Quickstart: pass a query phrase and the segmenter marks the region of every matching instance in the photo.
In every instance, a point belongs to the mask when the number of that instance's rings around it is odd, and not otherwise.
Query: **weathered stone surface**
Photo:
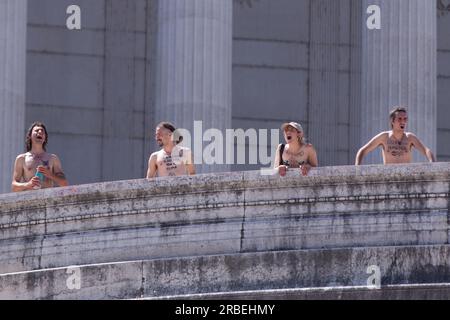
[[[233,298],[233,292],[254,291],[257,297],[275,297],[264,290],[311,288],[315,290],[294,294],[299,298],[353,297],[359,289],[334,290],[323,295],[313,288],[365,286],[369,276],[366,272],[368,265],[380,266],[382,285],[450,283],[449,251],[450,163],[408,165],[314,168],[307,177],[300,176],[299,172],[290,171],[286,177],[261,175],[260,171],[210,174],[179,177],[121,181],[0,195],[0,298],[41,299],[120,299],[222,293]],[[361,294],[361,298],[408,297],[413,298],[432,294],[421,289],[413,291],[388,289],[373,295],[369,292]],[[68,266],[79,266],[81,280],[79,289],[70,288]],[[444,295],[449,290],[444,288],[435,297]],[[286,292],[277,295],[283,297]]]
[[[0,299],[95,299],[184,298],[188,295],[197,294],[197,298],[221,297],[226,298],[273,298],[280,297],[299,298],[353,298],[360,292],[364,293],[358,298],[412,298],[429,297],[442,298],[449,292],[450,274],[450,245],[437,245],[433,246],[376,247],[260,252],[150,260],[91,265],[14,273],[0,275]],[[368,290],[367,281],[369,276],[366,272],[369,265],[378,265],[381,273],[381,288]],[[78,279],[72,282],[74,268],[78,268]],[[432,291],[440,287],[441,293]],[[78,287],[74,287],[73,283],[79,283]],[[328,288],[328,294],[324,291]]]
[[[0,195],[0,273],[14,272],[59,267],[76,264],[90,264],[149,259],[252,252],[307,249],[383,246],[448,244],[448,222],[450,167],[448,163],[391,166],[329,167],[314,169],[307,178],[290,171],[286,177],[260,175],[258,171],[214,174],[146,180],[121,181]]]
[[[256,299],[261,300],[355,300],[448,300],[450,296],[450,283],[444,283],[442,284],[414,284],[392,285],[384,286],[379,289],[370,288],[366,286],[325,287],[319,288],[305,288],[243,291],[215,293],[181,295],[173,296],[144,298],[141,300],[183,300],[187,299],[198,300],[252,300]]]

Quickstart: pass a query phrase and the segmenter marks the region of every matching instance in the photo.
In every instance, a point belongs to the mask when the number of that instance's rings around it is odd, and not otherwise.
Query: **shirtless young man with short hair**
[[[191,151],[189,148],[178,146],[178,145],[182,140],[182,136],[176,137],[176,129],[170,122],[162,122],[156,127],[155,138],[158,144],[162,149],[159,151],[152,153],[149,158],[148,165],[147,178],[152,178],[156,176],[162,177],[166,176],[195,175],[195,167],[193,163]]]
[[[55,154],[46,153],[46,147],[48,140],[48,135],[44,123],[36,122],[31,125],[28,131],[26,138],[26,148],[27,152],[22,154],[18,155],[15,161],[12,183],[12,191],[14,192],[53,187],[55,183],[60,186],[67,186],[68,183],[62,169],[61,163],[59,159]],[[41,175],[41,178],[37,175]]]
[[[412,160],[412,148],[414,147],[423,154],[427,158],[429,162],[435,162],[435,158],[431,150],[422,144],[422,143],[413,133],[405,132],[408,119],[406,108],[401,107],[397,107],[390,112],[391,131],[382,132],[376,136],[358,151],[355,161],[355,165],[361,165],[363,157],[381,145],[384,164],[389,164],[410,163]]]

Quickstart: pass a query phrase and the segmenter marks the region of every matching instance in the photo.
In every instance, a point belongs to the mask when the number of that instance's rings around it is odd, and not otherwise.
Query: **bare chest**
[[[406,136],[404,136],[401,140],[397,140],[392,138],[389,138],[386,140],[384,148],[386,157],[394,160],[397,159],[408,159],[412,156],[411,155],[412,144]]]
[[[285,149],[282,155],[283,164],[288,166],[291,167],[299,167],[299,166],[307,163],[308,157],[306,150],[303,148],[296,152],[294,153],[289,151]]]
[[[38,166],[44,166],[51,170],[53,165],[49,154],[46,154],[38,156],[33,155],[28,153],[25,157],[24,166],[24,171],[33,175],[34,175]]]
[[[158,171],[159,175],[167,176],[173,176],[183,174],[185,173],[185,164],[183,151],[178,151],[171,154],[160,153],[157,158],[157,163]]]

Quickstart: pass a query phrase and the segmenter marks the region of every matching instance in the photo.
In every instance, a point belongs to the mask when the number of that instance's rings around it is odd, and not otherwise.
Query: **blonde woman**
[[[302,175],[306,176],[312,167],[318,167],[317,153],[312,144],[306,143],[302,126],[299,123],[293,122],[285,123],[280,127],[283,131],[286,144],[280,144],[277,149],[273,168],[278,169],[279,175],[284,177],[288,168],[299,168]]]

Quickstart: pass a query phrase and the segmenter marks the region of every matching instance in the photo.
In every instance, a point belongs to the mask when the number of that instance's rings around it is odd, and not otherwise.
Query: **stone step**
[[[389,285],[436,285],[450,283],[450,245],[428,246],[378,247],[279,251],[172,258],[85,265],[0,274],[0,299],[132,299],[202,294],[226,294],[231,299],[238,292],[250,292],[249,299],[255,291],[258,298],[276,298],[276,294],[269,290],[286,290],[279,293],[280,298],[289,295],[290,288],[312,288],[317,291],[300,291],[293,293],[293,298],[298,294],[299,298],[310,296],[328,298],[344,298],[358,295],[358,290],[362,290],[361,297],[383,297],[397,294],[401,297],[407,297],[408,287],[404,290],[389,289]],[[372,281],[377,274],[382,289],[366,291],[363,287],[378,281]],[[431,294],[432,289],[424,291],[421,286],[413,297]],[[442,293],[436,293],[438,297],[445,296],[446,288],[444,284]],[[335,288],[328,294],[323,288],[327,287]]]
[[[426,284],[412,284],[390,285],[377,287],[361,286],[335,287],[307,288],[276,289],[270,290],[251,290],[245,291],[223,292],[195,294],[154,297],[145,297],[136,300],[450,300],[450,283],[446,283],[432,284],[428,283]]]

